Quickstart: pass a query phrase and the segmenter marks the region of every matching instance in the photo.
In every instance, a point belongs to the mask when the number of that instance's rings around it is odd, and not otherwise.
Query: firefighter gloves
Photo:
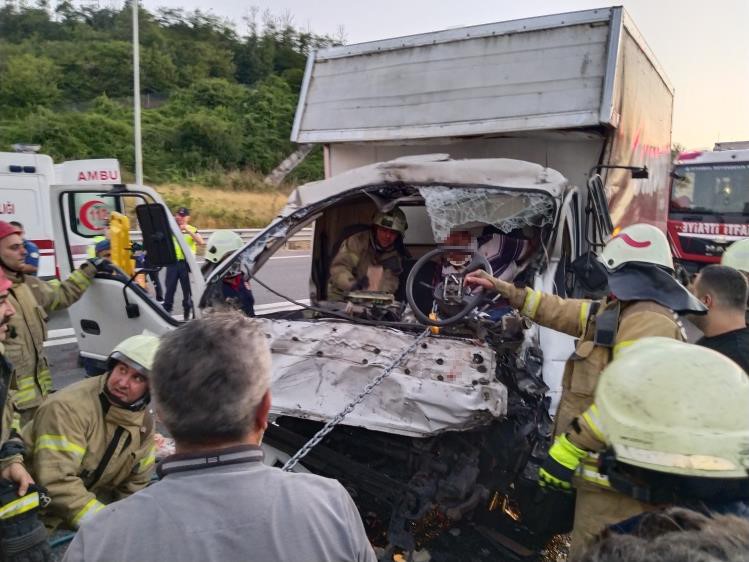
[[[571,490],[572,486],[572,478],[577,468],[580,464],[582,460],[588,453],[571,443],[565,434],[556,437],[553,445],[549,450],[548,456],[544,463],[539,470],[539,484],[542,486],[548,486],[565,490]]]

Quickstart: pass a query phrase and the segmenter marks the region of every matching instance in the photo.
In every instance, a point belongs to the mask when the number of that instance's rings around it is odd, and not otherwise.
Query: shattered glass
[[[419,191],[425,202],[435,240],[442,241],[456,228],[470,228],[476,226],[492,225],[505,234],[526,226],[541,227],[553,223],[554,211],[554,201],[546,195],[530,193],[512,193],[485,188],[461,188],[441,186],[419,187]]]

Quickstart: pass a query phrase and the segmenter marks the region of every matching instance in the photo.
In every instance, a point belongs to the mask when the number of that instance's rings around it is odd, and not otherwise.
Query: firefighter
[[[50,531],[60,527],[76,529],[108,504],[123,498],[145,487],[150,481],[155,462],[154,421],[147,408],[150,398],[148,377],[159,342],[155,336],[143,334],[127,338],[114,348],[109,358],[109,371],[103,375],[86,379],[57,392],[42,404],[31,423],[23,427],[22,435],[31,459],[30,468],[38,483],[47,489],[52,500],[45,514],[45,524]]]
[[[678,506],[697,510],[706,515],[717,513],[749,517],[749,411],[749,378],[736,363],[716,351],[665,338],[654,337],[641,339],[604,370],[595,395],[595,403],[585,414],[590,420],[584,431],[570,434],[569,439],[579,450],[601,450],[600,470],[607,475],[611,486],[639,504],[639,510],[635,509],[608,529],[617,533],[634,533],[645,513],[670,506]]]
[[[673,278],[674,267],[667,239],[661,231],[651,225],[635,224],[624,229],[607,243],[599,260],[608,281],[610,296],[599,301],[580,299],[565,299],[528,288],[518,288],[510,283],[494,278],[480,269],[466,276],[466,283],[496,290],[524,315],[539,324],[579,338],[574,352],[565,365],[560,403],[555,416],[555,441],[539,474],[539,483],[565,489],[572,489],[570,463],[579,461],[566,436],[571,427],[581,422],[579,417],[591,404],[598,379],[604,367],[638,339],[649,336],[663,336],[679,340],[687,339],[675,313],[705,313],[705,307]],[[582,454],[588,468],[576,482],[577,496],[574,527],[572,535],[572,553],[578,553],[606,522],[621,519],[620,511],[629,512],[631,499],[610,490],[607,482],[595,470],[595,458]]]
[[[221,295],[208,300],[209,305],[228,304],[242,311],[249,316],[255,316],[254,307],[254,298],[249,282],[241,272],[240,263],[236,262],[228,270],[223,273],[220,286],[221,290]],[[202,271],[206,277],[231,254],[243,246],[242,238],[235,232],[230,230],[217,230],[209,238],[206,245],[205,259],[206,263]]]
[[[4,221],[0,221],[0,265],[12,283],[9,299],[16,312],[10,323],[8,340],[5,345],[7,359],[14,365],[15,371],[16,404],[21,414],[21,422],[25,423],[31,419],[35,410],[42,402],[52,388],[52,379],[43,346],[47,333],[47,314],[70,306],[81,297],[98,271],[113,272],[111,264],[107,260],[95,259],[86,262],[65,281],[46,281],[21,273],[25,258],[25,251],[19,229]]]
[[[3,342],[6,338],[10,321],[15,311],[9,299],[9,291],[12,284],[0,267],[0,403],[3,409],[0,429],[0,560],[6,561],[17,560],[47,560],[50,552],[46,531],[38,518],[38,513],[46,497],[35,484],[33,479],[23,465],[23,444],[17,431],[17,418],[13,403],[12,394],[9,390],[13,369],[12,365],[4,357]]]
[[[749,237],[735,242],[728,247],[724,253],[721,260],[721,264],[727,266],[732,267],[740,271],[749,279]],[[749,299],[747,302],[746,320],[749,325]]]
[[[327,291],[328,299],[332,301],[343,301],[349,292],[355,290],[369,290],[395,293],[399,285],[399,277],[403,269],[402,262],[402,238],[408,227],[406,216],[399,207],[387,212],[378,212],[373,216],[371,229],[354,234],[344,240],[330,266],[330,275]]]

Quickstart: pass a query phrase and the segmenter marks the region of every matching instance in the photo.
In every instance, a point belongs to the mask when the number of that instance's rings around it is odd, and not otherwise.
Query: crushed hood
[[[409,436],[424,437],[448,431],[462,431],[486,424],[505,415],[507,407],[507,388],[494,380],[495,364],[494,352],[483,344],[446,337],[429,337],[341,422],[346,425]],[[415,335],[394,329],[328,321],[299,321],[259,320],[270,337],[273,361],[271,414],[328,422],[347,405],[415,339]]]

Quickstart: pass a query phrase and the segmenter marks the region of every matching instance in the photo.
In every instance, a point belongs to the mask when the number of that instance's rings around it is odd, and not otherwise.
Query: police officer
[[[239,263],[235,263],[224,273],[220,282],[220,296],[211,292],[207,301],[209,305],[228,304],[242,310],[247,316],[255,316],[254,307],[254,298],[249,282],[242,274]],[[206,263],[202,271],[206,277],[225,259],[243,246],[242,238],[235,232],[230,230],[217,230],[209,238],[206,245],[205,259]]]
[[[587,412],[591,420],[587,432],[570,435],[570,440],[582,449],[598,448],[601,441],[607,444],[599,462],[601,471],[607,475],[611,486],[631,499],[631,513],[621,513],[623,520],[600,523],[617,523],[610,528],[621,533],[634,532],[643,513],[660,507],[677,505],[707,513],[731,514],[749,518],[749,439],[749,378],[738,365],[720,353],[706,348],[664,338],[643,338],[604,370],[595,395],[595,404]]]
[[[148,378],[158,345],[158,337],[143,334],[128,338],[116,346],[109,357],[109,371],[103,375],[86,379],[55,393],[38,409],[32,423],[25,425],[21,433],[31,457],[30,469],[39,484],[46,487],[52,500],[44,515],[45,524],[51,531],[61,525],[73,529],[105,507],[107,503],[121,499],[145,487],[151,479],[155,460],[154,421],[147,408],[150,398]]]
[[[16,390],[15,399],[23,423],[31,419],[35,410],[42,402],[52,387],[52,380],[43,345],[47,335],[47,313],[66,308],[76,302],[90,285],[97,271],[112,271],[112,265],[105,260],[97,259],[86,262],[65,281],[45,281],[22,273],[26,254],[20,229],[0,220],[0,265],[12,283],[9,300],[16,312],[10,323],[10,336],[5,343],[7,359],[14,365]]]
[[[351,290],[374,290],[395,294],[399,284],[399,277],[402,271],[401,251],[399,247],[402,242],[402,238],[408,227],[406,216],[399,207],[387,212],[377,212],[373,217],[371,229],[354,234],[343,241],[331,264],[327,291],[328,301],[343,301]],[[377,284],[375,276],[380,278]]]
[[[595,459],[584,454],[578,459],[566,436],[571,427],[582,422],[580,416],[591,404],[598,379],[603,368],[622,351],[639,339],[648,336],[663,336],[683,341],[685,334],[674,312],[705,312],[705,307],[673,278],[674,267],[667,239],[661,231],[651,225],[635,224],[624,229],[607,243],[599,259],[608,280],[610,296],[599,301],[580,299],[565,299],[528,288],[518,288],[510,283],[493,278],[481,269],[466,276],[466,283],[496,290],[524,315],[539,324],[579,338],[575,351],[565,366],[560,403],[555,418],[555,433],[557,437],[539,474],[540,483],[570,490],[572,473],[568,468],[572,457],[578,465],[583,458],[590,467],[595,467]],[[621,501],[622,495],[612,492],[604,479],[599,478],[595,470],[588,470],[576,484],[577,492],[574,529],[572,535],[572,554],[578,552],[599,529],[600,524]]]

